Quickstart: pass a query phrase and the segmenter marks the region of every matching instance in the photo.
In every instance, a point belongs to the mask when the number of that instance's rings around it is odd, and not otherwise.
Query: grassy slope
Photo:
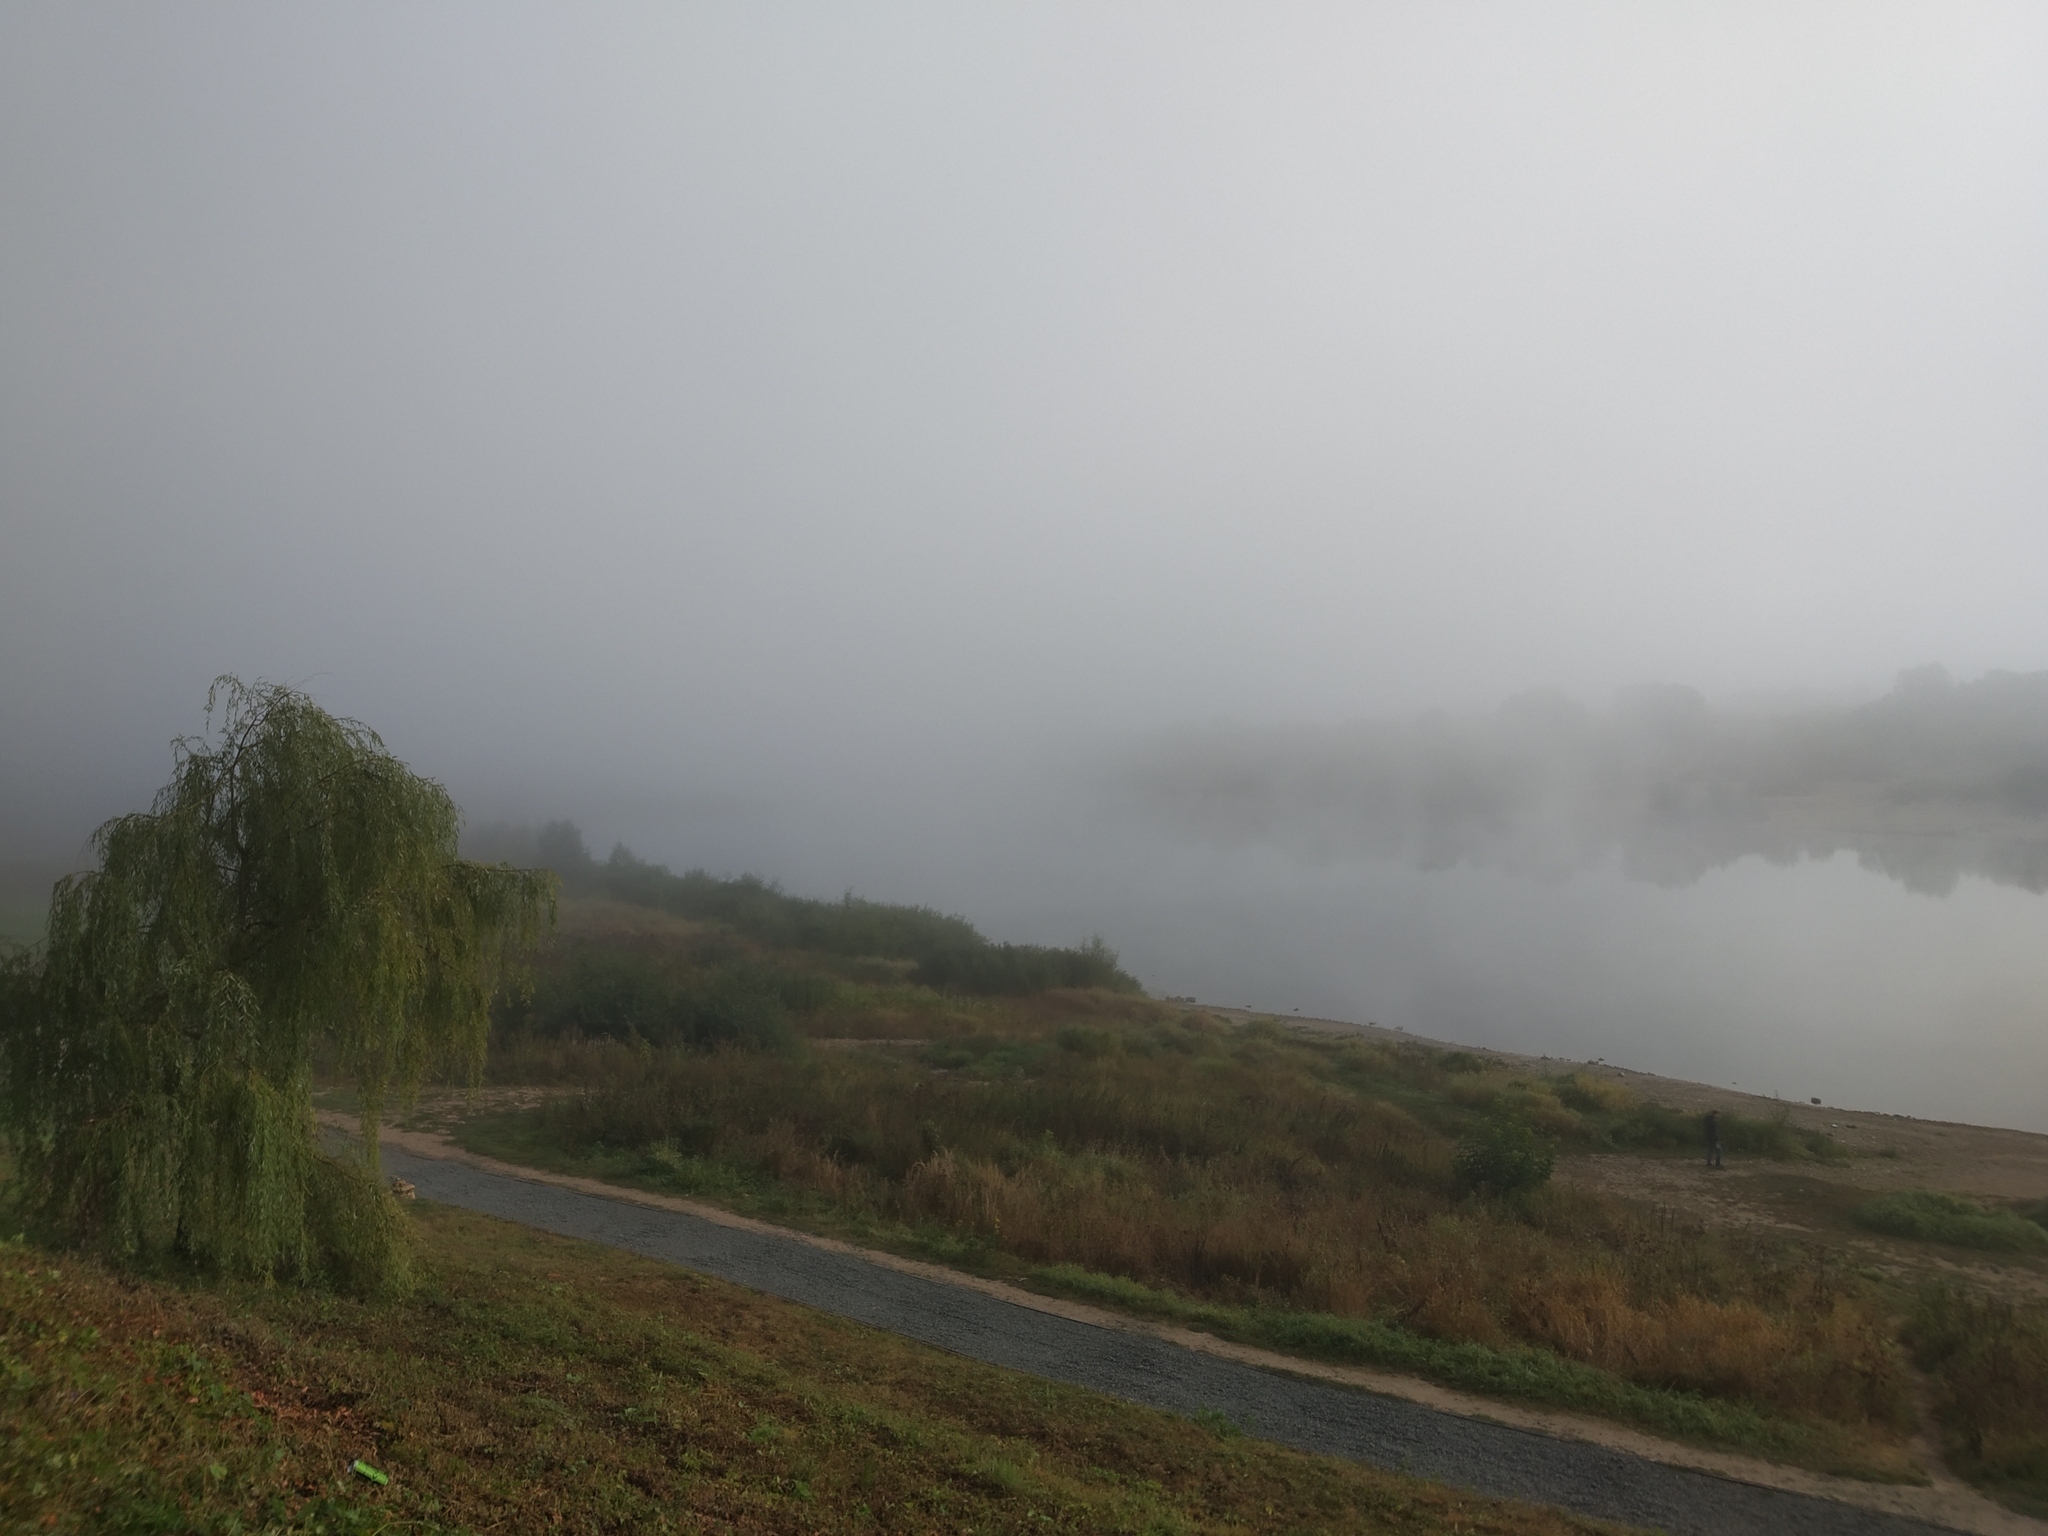
[[[904,963],[763,946],[728,928],[610,900],[569,903],[553,979],[569,956],[615,956],[675,978],[729,972],[782,981],[793,1034],[900,1043],[884,1053],[829,1051],[795,1072],[768,1056],[680,1074],[719,1081],[701,1093],[657,1086],[666,1053],[607,1063],[603,1050],[529,1037],[493,1065],[499,1082],[583,1086],[590,1113],[485,1118],[460,1130],[465,1143],[495,1155],[705,1198],[752,1213],[1286,1351],[1413,1372],[1467,1390],[1600,1414],[1661,1433],[1851,1475],[1912,1480],[1907,1345],[1930,1374],[1954,1466],[2016,1504],[2048,1507],[2048,1404],[2027,1381],[2004,1385],[2007,1334],[2048,1338],[2048,1307],[2023,1308],[2010,1323],[1959,1302],[1930,1303],[1876,1269],[1838,1262],[1827,1245],[1714,1232],[1646,1202],[1548,1190],[1522,1222],[1427,1194],[1456,1137],[1480,1115],[1503,1107],[1574,1150],[1693,1157],[1698,1118],[1637,1099],[1615,1083],[1406,1045],[1363,1050],[1262,1026],[1223,1049],[1181,1040],[1203,1058],[1198,1082],[1132,1060],[1157,1053],[1181,1011],[1145,1000],[1064,993],[1023,1000],[968,997],[915,985]],[[1792,1168],[1846,1167],[1850,1151],[1816,1128],[1723,1114],[1730,1155]],[[904,1170],[935,1147],[952,1149],[950,1203],[910,1189]],[[1934,1348],[1926,1319],[1937,1314],[1971,1326]],[[1162,1255],[1179,1244],[1207,1264],[1208,1276]],[[1073,1232],[1088,1224],[1126,1237],[1076,1245]],[[1235,1241],[1237,1278],[1217,1273],[1217,1254]],[[1859,1230],[1848,1203],[1822,1226]],[[1271,1279],[1306,1254],[1293,1281]]]
[[[1741,1402],[1718,1401],[1689,1392],[1645,1387],[1546,1350],[1441,1339],[1379,1321],[1278,1307],[1218,1304],[1068,1264],[1030,1264],[936,1226],[882,1222],[705,1163],[701,1183],[649,1174],[642,1159],[632,1155],[566,1152],[537,1131],[531,1114],[505,1114],[467,1120],[456,1130],[460,1145],[501,1160],[602,1179],[660,1193],[683,1193],[741,1212],[889,1251],[1007,1280],[1033,1289],[1213,1333],[1222,1338],[1310,1358],[1403,1371],[1465,1391],[1600,1416],[1688,1442],[1758,1454],[1845,1475],[1907,1480],[1902,1462],[1885,1447],[1872,1448],[1834,1426],[1786,1421]]]
[[[408,1300],[369,1304],[286,1288],[218,1290],[116,1277],[87,1259],[0,1244],[0,1525],[22,1531],[728,1530],[735,1531],[1313,1531],[1562,1533],[1602,1528],[1554,1512],[1470,1497],[1390,1474],[1287,1451],[1198,1423],[954,1358],[673,1268],[424,1203],[415,1208],[424,1279]],[[347,1475],[358,1456],[391,1474],[383,1490]]]
[[[1697,1121],[1568,1077],[1535,1079],[1421,1048],[1368,1048],[1267,1027],[1242,1031],[1190,1024],[1171,1005],[1066,992],[1025,1000],[963,998],[916,987],[872,962],[754,947],[732,934],[616,903],[573,902],[565,910],[565,941],[541,985],[539,1014],[566,1020],[579,974],[588,1000],[606,1002],[591,957],[608,956],[678,976],[736,963],[829,977],[826,1000],[793,1013],[795,1030],[811,1037],[929,1042],[920,1048],[717,1059],[519,1040],[493,1062],[498,1082],[585,1087],[587,1112],[483,1117],[457,1130],[463,1144],[495,1156],[716,1200],[739,1210],[1302,1354],[1409,1371],[1468,1390],[1599,1414],[1665,1434],[1862,1476],[1908,1479],[1904,1383],[1870,1316],[1827,1331],[1804,1323],[1846,1299],[1815,1298],[1806,1258],[1723,1241],[1608,1202],[1557,1195],[1535,1225],[1448,1197],[1452,1140],[1493,1106],[1509,1106],[1570,1146],[1692,1149]],[[1004,1203],[998,1222],[915,1201],[906,1170],[936,1147],[950,1148],[966,1206],[982,1193]],[[1831,1143],[1729,1116],[1723,1136],[1757,1154],[1812,1160],[1840,1155]]]

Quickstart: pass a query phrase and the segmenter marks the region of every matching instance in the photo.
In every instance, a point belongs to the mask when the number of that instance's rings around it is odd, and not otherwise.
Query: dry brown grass
[[[1813,1256],[1753,1235],[1721,1234],[1612,1197],[1556,1186],[1514,1203],[1459,1196],[1450,1184],[1451,1137],[1436,1123],[1461,1097],[1496,1105],[1505,1096],[1535,1123],[1585,1129],[1547,1085],[1438,1076],[1426,1056],[1259,1029],[1234,1032],[1130,999],[1046,999],[1013,1011],[1002,1030],[922,1049],[699,1057],[615,1056],[612,1074],[545,1112],[548,1134],[564,1147],[635,1149],[679,1187],[715,1193],[739,1176],[876,1220],[937,1227],[1032,1265],[1072,1265],[1209,1300],[1396,1321],[1431,1337],[1490,1345],[1536,1345],[1642,1385],[1685,1389],[1891,1437],[1911,1426],[1909,1385],[1880,1299]]]
[[[1181,1169],[1135,1179],[1095,1167],[1069,1171],[1048,1157],[1011,1172],[948,1150],[910,1167],[896,1194],[903,1213],[980,1233],[1027,1262],[1066,1263],[1206,1295],[1272,1294],[1303,1308],[1354,1317],[1393,1316],[1430,1336],[1493,1345],[1535,1343],[1634,1381],[1751,1400],[1783,1412],[1904,1429],[1907,1424],[1903,1380],[1882,1311],[1864,1298],[1843,1295],[1821,1269],[1796,1270],[1745,1296],[1726,1299],[1653,1285],[1609,1249],[1560,1240],[1556,1226],[1598,1226],[1609,1239],[1639,1240],[1626,1214],[1567,1194],[1541,1197],[1531,1220],[1506,1219],[1482,1206],[1425,1213],[1415,1203],[1368,1195],[1272,1202],[1269,1186],[1214,1177],[1174,1198],[1167,1190]],[[790,1173],[840,1200],[874,1197],[837,1165],[805,1169],[792,1157]]]

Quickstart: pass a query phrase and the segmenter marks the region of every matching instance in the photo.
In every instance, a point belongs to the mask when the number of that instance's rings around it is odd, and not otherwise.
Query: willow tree
[[[176,743],[175,774],[147,812],[114,819],[94,834],[99,868],[57,884],[44,942],[9,966],[0,1041],[20,1195],[32,1214],[80,1242],[132,1258],[178,1252],[220,1271],[267,1276],[329,1276],[374,1289],[404,1276],[401,1218],[376,1177],[377,1126],[394,1093],[408,1098],[428,1072],[453,1067],[475,1081],[485,1058],[492,998],[554,915],[553,875],[465,861],[457,855],[459,813],[442,785],[409,771],[365,725],[331,716],[293,689],[220,679],[207,696],[208,734]],[[310,1103],[315,1055],[337,1061],[359,1089],[364,1152],[346,1160],[322,1152]]]

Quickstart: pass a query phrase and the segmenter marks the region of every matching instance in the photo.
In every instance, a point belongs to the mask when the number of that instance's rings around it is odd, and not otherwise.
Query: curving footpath
[[[1179,1413],[1219,1409],[1249,1433],[1310,1452],[1345,1457],[1490,1495],[1560,1506],[1583,1515],[1690,1536],[1804,1536],[1920,1536],[1960,1530],[2044,1531],[2048,1526],[1995,1510],[1953,1526],[1693,1470],[1612,1448],[1450,1413],[1412,1401],[1268,1368],[1142,1331],[1081,1320],[1082,1308],[1028,1305],[992,1294],[1001,1287],[719,1213],[685,1210],[682,1204],[467,1157],[437,1138],[388,1133],[381,1150],[385,1170],[412,1182],[422,1197],[680,1265],[971,1358]]]

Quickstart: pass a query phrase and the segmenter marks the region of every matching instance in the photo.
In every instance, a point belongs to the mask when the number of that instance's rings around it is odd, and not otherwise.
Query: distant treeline
[[[982,995],[1028,995],[1056,988],[1101,988],[1125,993],[1143,990],[1099,937],[1073,948],[991,942],[966,920],[925,907],[886,904],[849,896],[834,902],[791,896],[753,875],[721,879],[698,869],[676,876],[664,866],[643,861],[619,844],[602,863],[591,856],[576,825],[557,820],[533,834],[491,831],[474,840],[474,854],[532,862],[557,872],[569,893],[599,894],[697,921],[716,923],[769,947],[847,957],[871,957],[913,961],[912,980],[932,987]]]
[[[1159,737],[1133,765],[1127,783],[1136,808],[1188,840],[1226,846],[1271,842],[1309,856],[1394,860],[1430,870],[1465,865],[1556,877],[1618,861],[1630,876],[1677,885],[1749,856],[1784,864],[1846,852],[1917,891],[1947,893],[1965,873],[2048,893],[2048,673],[1992,673],[1964,684],[1934,667],[1903,673],[1891,693],[1858,707],[1812,706],[1769,711],[1716,708],[1687,688],[1639,688],[1597,712],[1555,693],[1524,694],[1488,716],[1445,716],[1267,727],[1195,726]]]

